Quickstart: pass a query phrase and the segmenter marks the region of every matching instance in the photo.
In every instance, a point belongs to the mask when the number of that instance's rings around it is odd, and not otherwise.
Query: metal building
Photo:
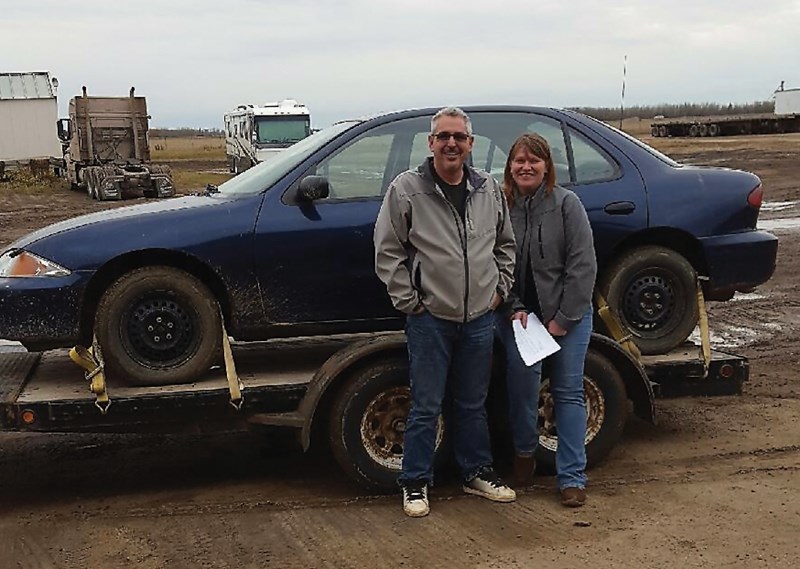
[[[27,73],[0,73],[0,161],[10,162],[17,161],[24,162],[34,158],[60,158],[62,154],[60,142],[57,137],[56,124],[58,113],[56,95],[53,83],[48,72],[31,72]]]
[[[775,104],[775,114],[800,114],[800,88],[793,89],[779,90],[774,92]]]

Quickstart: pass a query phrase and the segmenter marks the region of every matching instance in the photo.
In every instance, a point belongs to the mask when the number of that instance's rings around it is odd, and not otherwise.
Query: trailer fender
[[[593,349],[609,359],[620,373],[623,379],[628,397],[632,401],[634,413],[637,417],[655,425],[655,396],[652,385],[642,365],[629,353],[621,347],[613,340],[601,334],[593,333],[590,340],[589,349]]]
[[[307,391],[298,408],[297,412],[302,421],[300,433],[300,442],[304,450],[308,450],[310,445],[312,424],[320,404],[326,394],[334,393],[353,369],[363,366],[373,359],[384,358],[388,355],[395,355],[401,358],[407,358],[407,351],[404,333],[392,333],[371,338],[351,344],[340,350],[327,359],[315,374],[310,383]]]

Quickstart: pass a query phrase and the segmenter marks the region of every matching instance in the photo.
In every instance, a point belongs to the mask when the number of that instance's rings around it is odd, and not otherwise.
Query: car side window
[[[618,168],[615,162],[599,148],[571,127],[569,133],[575,170],[575,184],[584,184],[615,179],[618,175]]]
[[[316,174],[324,176],[328,179],[330,191],[329,200],[344,199],[360,199],[381,197],[394,177],[409,168],[409,158],[413,141],[422,133],[423,137],[427,134],[429,119],[424,116],[420,119],[407,119],[393,122],[370,130],[362,134],[331,155],[323,159],[316,167]]]

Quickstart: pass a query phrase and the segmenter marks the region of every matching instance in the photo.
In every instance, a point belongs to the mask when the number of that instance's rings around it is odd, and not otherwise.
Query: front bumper
[[[706,261],[708,281],[705,285],[705,294],[709,300],[721,300],[730,298],[735,291],[748,291],[768,280],[775,271],[777,255],[778,238],[765,231],[754,230],[699,239],[701,244]]]
[[[78,272],[64,277],[0,278],[0,338],[15,341],[42,349],[71,346],[78,340],[80,324],[80,306],[85,284],[83,276]]]

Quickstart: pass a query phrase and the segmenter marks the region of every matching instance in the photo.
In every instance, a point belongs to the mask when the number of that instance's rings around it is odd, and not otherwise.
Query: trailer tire
[[[699,133],[701,137],[705,137],[708,136],[708,125],[706,124],[701,124],[699,127]]]
[[[668,130],[667,126],[663,125],[659,125],[659,136],[662,137],[667,137],[668,135]]]
[[[332,403],[329,421],[329,433],[330,447],[337,462],[349,477],[358,483],[370,489],[385,492],[398,491],[397,479],[401,472],[403,449],[403,439],[408,411],[411,403],[408,379],[408,361],[404,358],[397,357],[377,361],[353,373],[339,389]],[[439,466],[448,457],[444,423],[440,416],[437,432],[435,462]]]
[[[719,125],[715,124],[711,124],[709,125],[708,126],[708,135],[714,137],[714,136],[718,136],[720,130]]]
[[[689,128],[689,136],[694,137],[700,136],[699,135],[699,126],[695,124],[692,124]]]
[[[651,136],[654,137],[659,137],[660,135],[659,127],[657,126],[652,126],[651,129]]]
[[[200,280],[185,271],[165,266],[150,266],[136,269],[121,276],[106,290],[99,302],[95,318],[95,330],[110,378],[119,378],[131,384],[150,386],[184,383],[197,380],[220,358],[222,341],[220,308],[214,296]]]
[[[612,263],[598,281],[598,289],[623,326],[630,332],[634,341],[643,354],[658,354],[667,352],[684,342],[694,329],[698,320],[697,291],[697,273],[685,257],[671,249],[659,246],[644,246],[629,250]]]
[[[586,355],[584,370],[584,396],[586,404],[587,424],[585,440],[586,447],[587,467],[593,466],[605,459],[621,437],[627,420],[629,407],[627,394],[623,380],[619,372],[607,358],[590,348]],[[550,472],[555,471],[555,459],[558,442],[557,433],[557,419],[554,412],[554,402],[549,390],[550,379],[543,375],[539,406],[540,412],[539,419],[540,435],[536,453],[537,463]]]

